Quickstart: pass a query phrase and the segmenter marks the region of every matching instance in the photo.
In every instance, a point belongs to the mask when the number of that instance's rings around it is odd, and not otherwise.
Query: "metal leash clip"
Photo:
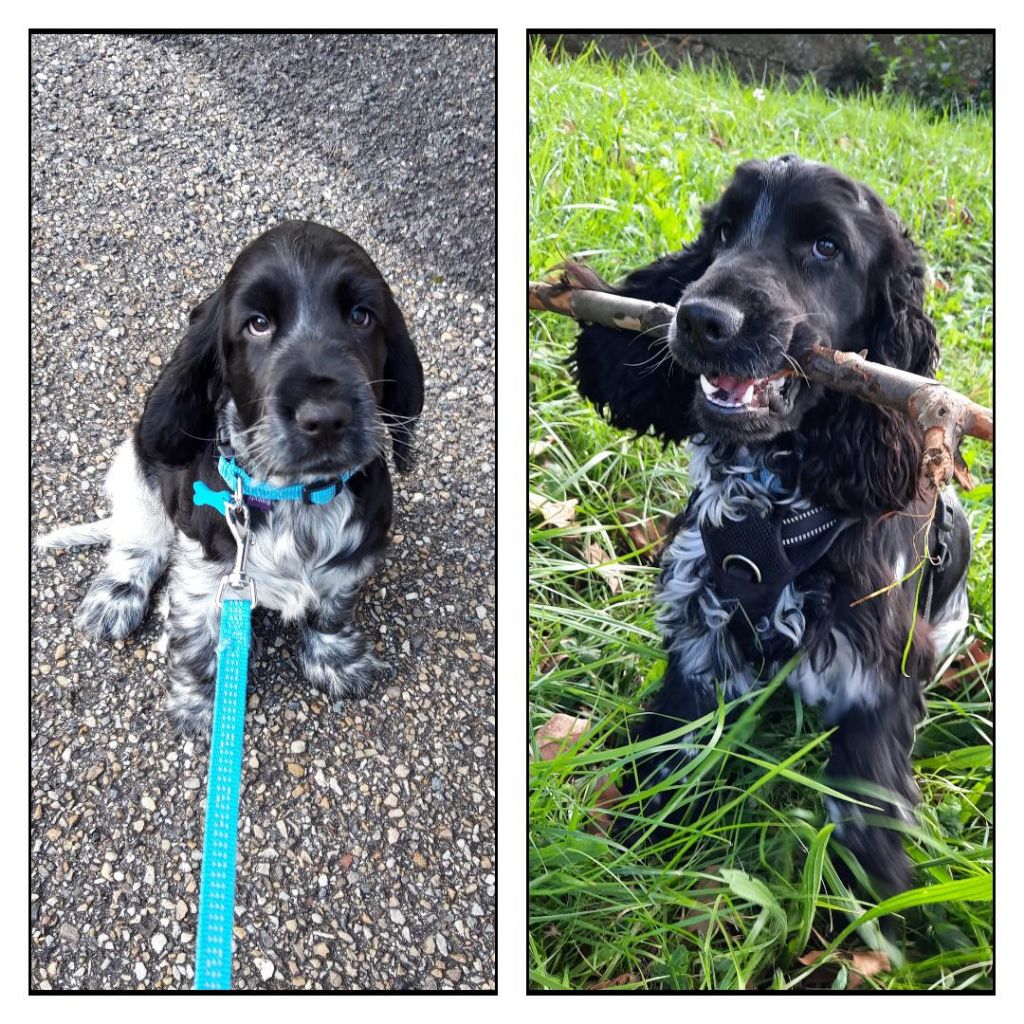
[[[244,502],[242,490],[242,481],[240,477],[235,479],[235,493],[232,501],[227,504],[225,510],[225,519],[237,545],[235,564],[233,570],[221,580],[217,596],[217,608],[221,607],[225,588],[230,587],[237,590],[248,590],[250,604],[255,608],[257,603],[255,583],[245,572],[251,536],[249,526],[249,511]]]

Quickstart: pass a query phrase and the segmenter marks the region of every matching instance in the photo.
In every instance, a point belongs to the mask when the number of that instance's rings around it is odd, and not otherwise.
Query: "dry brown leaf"
[[[578,499],[568,499],[560,502],[532,492],[529,495],[529,512],[538,512],[541,516],[541,525],[551,525],[561,529],[567,527],[575,520],[576,510]]]
[[[588,990],[596,991],[616,987],[620,985],[632,982],[637,982],[640,980],[638,975],[631,973],[626,973],[611,979],[600,981],[592,984],[588,986]]]
[[[663,540],[662,524],[656,519],[652,518],[642,519],[639,511],[632,508],[624,508],[617,513],[619,521],[626,530],[636,551],[648,549],[642,557],[645,562],[652,563],[656,560],[656,552]]]
[[[824,955],[824,951],[820,950],[811,950],[797,958],[798,962],[806,966],[809,966],[815,963]]]
[[[552,760],[563,751],[577,742],[582,735],[589,729],[590,723],[588,719],[559,713],[554,715],[535,731],[535,740],[542,761]],[[600,813],[600,809],[613,806],[622,799],[622,794],[605,774],[597,779],[594,803],[590,811],[596,830],[608,835],[612,827],[612,820],[609,815]]]
[[[535,731],[535,740],[542,761],[553,760],[565,749],[573,745],[589,728],[589,720],[558,713],[553,716]]]
[[[591,811],[596,828],[602,833],[606,835],[612,831],[613,821],[611,815],[599,813],[597,809],[613,807],[622,799],[622,794],[619,790],[609,779],[607,775],[603,775],[597,780],[594,807]]]
[[[546,656],[540,663],[538,667],[539,674],[545,675],[554,670],[560,664],[568,658],[567,654],[563,652]]]
[[[551,447],[557,442],[557,438],[553,434],[549,434],[544,437],[532,442],[529,446],[529,454],[531,458],[535,458]]]
[[[865,979],[870,978],[879,973],[889,971],[891,967],[890,959],[884,952],[872,951],[859,951],[853,953],[850,964],[851,972],[847,989],[857,988]]]
[[[990,655],[981,640],[975,640],[950,666],[944,673],[940,682],[944,688],[952,690],[970,689],[976,679],[975,675],[968,670],[975,668],[981,668],[988,664]]]
[[[542,761],[552,760],[569,747],[575,744],[590,727],[589,719],[557,713],[535,731],[535,740]],[[606,835],[611,831],[613,823],[611,816],[601,813],[601,809],[611,807],[621,801],[623,795],[605,774],[597,779],[593,805],[589,810],[595,829]]]
[[[820,968],[811,972],[801,983],[804,988],[828,988],[836,975],[836,970]],[[812,950],[797,958],[798,962],[806,966],[813,966],[824,954],[822,950]]]
[[[934,205],[937,212],[945,211],[954,219],[959,220],[959,222],[965,226],[973,225],[974,221],[974,216],[967,206],[961,203],[955,197],[947,197],[944,199],[937,200]]]
[[[696,901],[708,907],[709,913],[705,915],[694,908],[687,908],[680,918],[679,923],[689,930],[702,937],[706,936],[711,921],[710,912],[719,896],[716,892],[712,893]],[[715,890],[724,888],[724,883],[716,878],[702,879],[702,888],[709,888]],[[701,870],[703,874],[715,876],[720,871],[720,866],[715,864]],[[727,918],[726,925],[730,931],[736,931],[735,924],[732,920]]]
[[[598,574],[604,578],[613,594],[621,592],[624,574],[621,566],[617,564],[610,564],[611,557],[598,541],[589,541],[583,547],[583,556],[588,565],[595,567]]]
[[[887,954],[875,951],[856,951],[851,953],[840,953],[839,956],[848,968],[848,978],[845,990],[853,990],[859,988],[866,978],[870,978],[879,973],[890,970],[891,964]],[[827,964],[812,972],[805,980],[806,987],[830,987],[837,975],[838,969],[836,964]],[[822,950],[812,950],[797,958],[799,963],[809,966],[816,964],[825,954]]]

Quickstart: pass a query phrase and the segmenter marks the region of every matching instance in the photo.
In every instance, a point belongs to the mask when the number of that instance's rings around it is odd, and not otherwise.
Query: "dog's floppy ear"
[[[224,382],[219,340],[222,315],[222,287],[191,311],[189,328],[149,394],[136,434],[140,454],[149,461],[174,466],[187,465],[215,435],[216,407]]]
[[[424,395],[423,370],[403,317],[394,299],[390,297],[388,322],[386,326],[387,355],[383,373],[384,378],[381,405],[385,422],[390,430],[396,467],[400,472],[408,472],[412,462],[411,442],[413,422],[422,410]]]
[[[875,291],[878,297],[868,355],[868,359],[924,376],[933,376],[939,360],[939,349],[934,325],[924,311],[924,291],[925,267],[916,248],[893,214],[889,215],[894,234],[891,257],[885,262],[880,284]]]
[[[604,413],[612,425],[642,434],[651,431],[665,441],[680,441],[698,429],[691,410],[697,379],[680,368],[670,356],[664,338],[651,334],[644,335],[590,324],[580,331],[570,363],[580,392]],[[629,274],[618,286],[607,285],[590,270],[570,265],[570,273],[580,284],[625,296],[676,306],[686,285],[702,276],[714,258],[707,230],[692,245]]]
[[[809,439],[808,451],[801,461],[801,476],[814,493],[829,499],[834,507],[861,515],[876,515],[907,506],[918,493],[923,440],[919,426],[903,414],[843,395],[837,395],[815,405],[800,428]],[[939,352],[934,325],[924,311],[924,268],[918,253],[893,215],[889,214],[894,236],[871,289],[877,297],[866,335],[868,360],[932,377],[938,364]]]

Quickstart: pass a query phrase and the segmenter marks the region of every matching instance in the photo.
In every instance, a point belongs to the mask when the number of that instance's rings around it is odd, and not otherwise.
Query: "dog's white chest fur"
[[[354,592],[374,567],[370,558],[345,559],[346,553],[354,552],[364,537],[363,525],[354,515],[355,500],[349,492],[344,491],[327,505],[309,506],[296,502],[277,502],[267,517],[267,523],[253,531],[248,561],[248,572],[255,582],[259,604],[279,611],[285,620],[299,619],[325,600],[341,592]]]

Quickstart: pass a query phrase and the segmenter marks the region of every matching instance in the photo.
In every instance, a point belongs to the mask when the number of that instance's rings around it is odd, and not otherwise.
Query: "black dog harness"
[[[724,518],[719,526],[704,523],[700,528],[717,595],[721,599],[736,599],[752,624],[771,613],[785,588],[826,554],[848,523],[838,512],[825,506],[816,506],[797,512],[790,507],[775,505],[768,516],[753,514],[741,520]],[[930,619],[933,593],[951,560],[951,540],[954,522],[953,499],[943,490],[936,507],[924,588],[923,618]]]
[[[738,600],[752,623],[771,613],[786,586],[821,559],[833,544],[846,524],[837,512],[824,506],[815,506],[797,512],[790,506],[775,505],[769,516],[754,514],[740,520],[724,518],[719,526],[703,523],[701,532],[718,598]]]
[[[936,585],[940,586],[940,592],[948,585],[945,578],[951,562],[953,550],[952,539],[955,517],[953,495],[947,490],[943,490],[937,503],[933,523],[933,534],[930,540],[929,551],[929,563],[924,567],[927,574],[923,613],[926,622],[931,620],[932,603]]]

